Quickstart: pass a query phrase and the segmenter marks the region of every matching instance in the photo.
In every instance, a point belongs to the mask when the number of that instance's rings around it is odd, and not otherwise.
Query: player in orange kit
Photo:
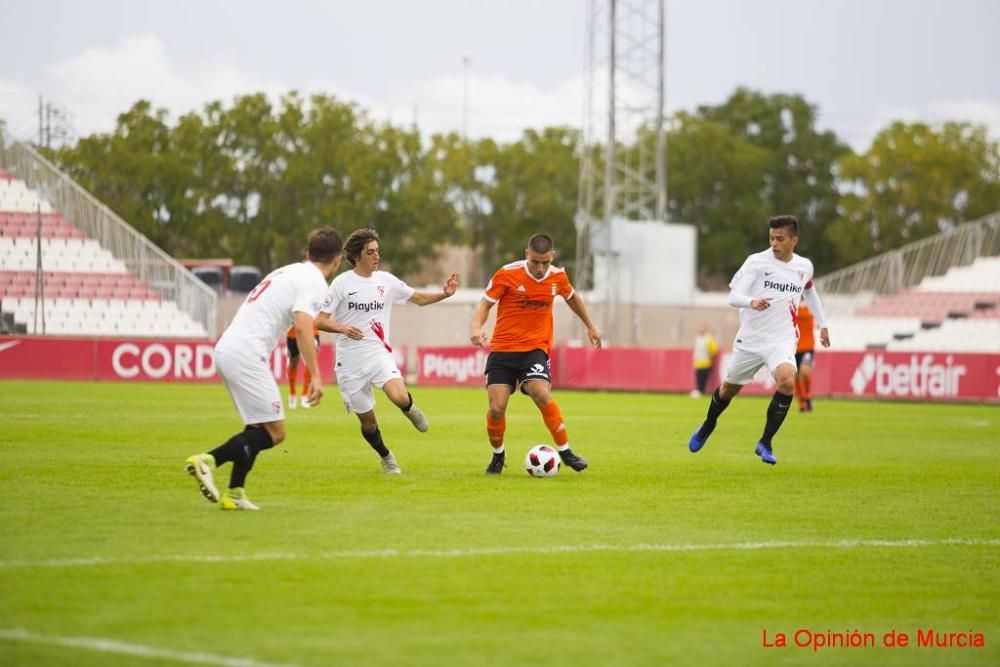
[[[286,334],[286,342],[288,353],[287,373],[289,390],[288,407],[293,410],[297,407],[296,384],[298,366],[301,355],[296,338],[293,324]],[[301,407],[306,408],[311,407],[306,394],[312,377],[308,367],[304,367],[304,375],[302,385]],[[317,352],[318,352],[320,344],[319,330],[314,321],[313,326],[313,335]]]
[[[812,412],[811,376],[814,362],[815,343],[814,332],[815,323],[814,318],[808,307],[804,303],[799,306],[797,313],[797,320],[799,331],[799,337],[796,352],[797,372],[795,382],[795,391],[798,398],[800,412]]]
[[[501,474],[505,464],[504,434],[506,426],[505,415],[510,396],[518,387],[535,402],[559,452],[562,462],[579,473],[588,466],[588,461],[572,452],[559,407],[551,398],[550,355],[553,337],[553,305],[556,295],[561,296],[586,327],[589,341],[596,348],[601,348],[601,333],[592,322],[580,295],[575,292],[564,269],[552,265],[555,253],[552,237],[536,233],[529,240],[524,259],[507,264],[493,275],[472,317],[471,343],[483,347],[489,340],[483,329],[492,307],[499,304],[486,367],[489,407],[486,417],[486,430],[494,453],[486,474]]]

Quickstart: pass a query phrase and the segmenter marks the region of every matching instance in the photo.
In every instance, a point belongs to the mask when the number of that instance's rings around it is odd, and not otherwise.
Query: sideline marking
[[[165,659],[180,662],[214,665],[225,667],[296,667],[293,665],[282,665],[257,661],[251,658],[235,658],[199,652],[184,652],[124,642],[112,639],[89,637],[71,637],[39,634],[20,628],[0,629],[0,640],[22,641],[40,644],[92,650],[105,653],[124,654],[148,658]]]
[[[946,538],[934,540],[919,540],[842,539],[838,540],[752,542],[703,544],[565,545],[530,547],[499,547],[436,549],[386,549],[320,552],[315,554],[303,554],[287,552],[265,552],[249,555],[173,555],[126,558],[86,557],[61,559],[0,561],[0,569],[41,567],[48,568],[154,564],[159,563],[228,563],[274,561],[327,560],[379,558],[453,558],[518,554],[564,554],[605,552],[614,553],[726,551],[751,551],[775,549],[837,548],[842,549],[871,548],[913,548],[943,546],[1000,546],[1000,538]]]

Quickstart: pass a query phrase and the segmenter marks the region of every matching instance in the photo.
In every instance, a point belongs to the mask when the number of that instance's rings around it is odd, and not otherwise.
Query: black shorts
[[[289,358],[298,357],[300,353],[296,337],[287,337],[287,346]],[[318,335],[314,337],[316,348],[318,349],[320,345],[320,338]]]
[[[547,354],[539,349],[526,352],[491,352],[488,357],[485,372],[487,380],[487,385],[500,384],[509,386],[514,391],[520,384],[523,393],[523,383],[532,380],[542,380],[551,384],[551,377],[550,360]]]
[[[812,366],[814,362],[814,350],[807,350],[802,352],[797,352],[795,355],[796,363],[799,368],[805,363]]]

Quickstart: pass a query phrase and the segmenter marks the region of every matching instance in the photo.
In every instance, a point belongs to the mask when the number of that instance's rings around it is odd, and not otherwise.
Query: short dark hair
[[[547,234],[540,233],[531,236],[528,242],[528,249],[539,254],[544,254],[550,252],[554,247],[553,239]]]
[[[315,229],[309,234],[308,241],[308,260],[326,264],[332,262],[334,258],[342,252],[343,243],[340,233],[334,228],[328,226]]]
[[[367,245],[371,242],[380,240],[375,229],[369,228],[362,228],[351,233],[344,245],[344,253],[345,257],[351,266],[355,266],[357,261]]]
[[[795,215],[778,215],[774,216],[769,219],[769,228],[771,229],[790,228],[791,235],[797,237],[798,235],[798,220]]]

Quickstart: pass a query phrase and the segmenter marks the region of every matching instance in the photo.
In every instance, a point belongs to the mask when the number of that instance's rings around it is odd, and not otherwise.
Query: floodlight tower
[[[594,285],[596,293],[604,298],[604,329],[609,333],[607,325],[620,300],[618,278],[620,260],[614,239],[612,220],[618,219],[667,222],[664,120],[665,92],[665,0],[590,0],[587,23],[585,104],[578,208],[576,220],[577,234],[576,281],[582,286]]]

